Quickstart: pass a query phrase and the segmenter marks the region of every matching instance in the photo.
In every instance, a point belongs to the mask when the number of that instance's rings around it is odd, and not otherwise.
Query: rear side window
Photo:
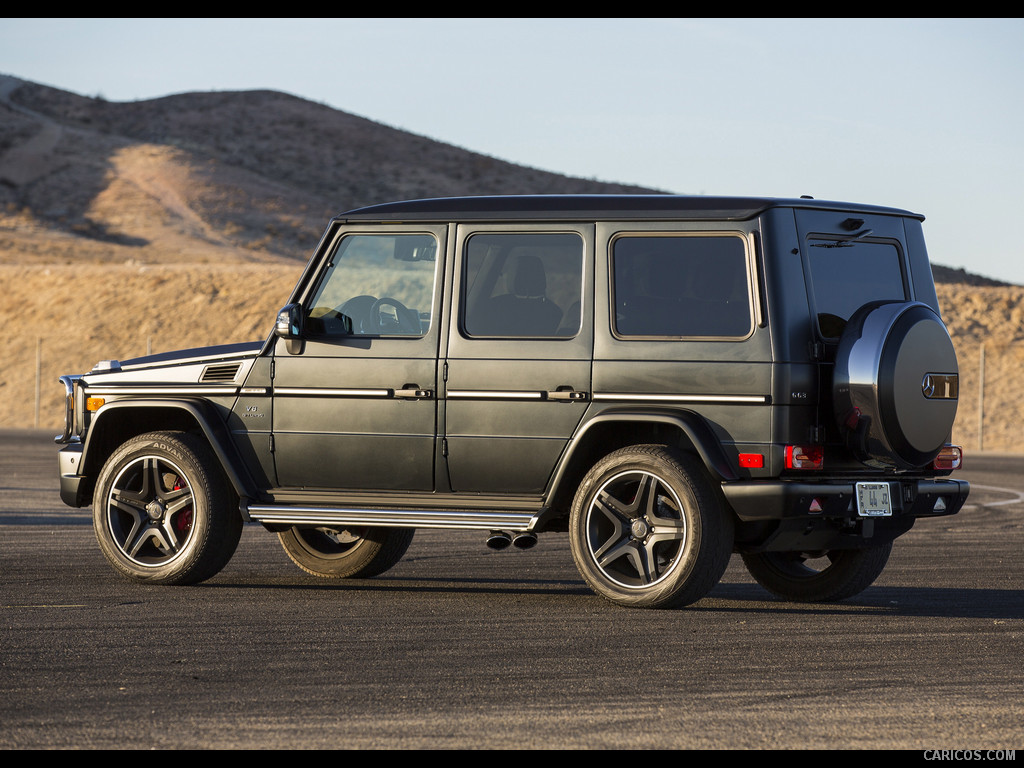
[[[613,300],[615,308],[613,332],[620,337],[673,337],[745,338],[753,328],[745,239],[732,235],[672,235],[668,236],[622,236],[614,241],[612,250]]]
[[[514,234],[477,234],[468,239],[464,263],[462,328],[467,336],[478,338],[568,338],[576,335],[580,328],[583,263],[583,240],[576,234],[553,233],[549,234],[518,233]]]
[[[808,251],[813,295],[820,332],[824,338],[836,338],[841,335],[846,323],[858,308],[869,302],[884,300],[907,300],[907,292],[898,248],[894,243],[831,239],[810,239]]]

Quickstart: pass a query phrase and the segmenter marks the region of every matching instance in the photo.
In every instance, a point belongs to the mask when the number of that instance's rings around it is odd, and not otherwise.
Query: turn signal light
[[[104,398],[98,397],[88,397],[86,400],[86,410],[93,412],[98,410],[105,402]]]
[[[945,445],[933,461],[932,466],[934,470],[954,470],[959,469],[962,465],[962,450],[961,446],[949,445]]]
[[[787,469],[807,469],[812,470],[821,469],[823,465],[824,453],[823,447],[818,445],[802,446],[792,445],[786,447],[785,456],[785,465]]]

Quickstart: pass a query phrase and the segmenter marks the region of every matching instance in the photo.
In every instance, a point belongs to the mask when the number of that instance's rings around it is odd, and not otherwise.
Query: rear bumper
[[[783,481],[725,483],[722,487],[726,498],[741,521],[748,522],[800,519],[860,519],[857,510],[854,480],[821,482]],[[965,481],[939,478],[935,479],[898,479],[886,480],[890,487],[893,517],[932,517],[956,514],[963,506],[969,494],[969,483]]]

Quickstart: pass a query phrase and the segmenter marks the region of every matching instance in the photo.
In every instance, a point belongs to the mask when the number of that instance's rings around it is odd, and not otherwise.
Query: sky
[[[138,100],[191,91],[280,90],[407,131],[512,162],[569,175],[639,185],[680,194],[801,196],[896,206],[926,215],[925,233],[932,262],[1024,285],[1024,251],[1015,236],[1024,192],[1024,19],[529,19],[43,19],[0,19],[0,73],[111,101]]]

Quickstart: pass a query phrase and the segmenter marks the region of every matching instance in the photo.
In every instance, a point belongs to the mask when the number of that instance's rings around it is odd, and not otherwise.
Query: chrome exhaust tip
[[[486,546],[495,550],[502,550],[507,548],[512,542],[512,538],[508,533],[501,531],[491,531],[486,541]]]
[[[524,550],[532,548],[537,544],[537,535],[531,532],[522,532],[516,534],[512,540],[512,543],[516,548]]]

